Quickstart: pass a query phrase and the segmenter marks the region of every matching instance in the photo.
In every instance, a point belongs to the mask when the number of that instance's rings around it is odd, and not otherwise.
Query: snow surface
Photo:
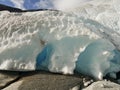
[[[66,12],[64,11],[40,11],[36,12],[16,13],[12,13],[5,11],[0,12],[0,70],[17,70],[21,71],[30,70],[48,70],[52,72],[57,72],[65,74],[73,74],[75,70],[80,73],[86,74],[91,76],[97,79],[101,79],[107,74],[116,79],[116,72],[120,71],[120,21],[119,6],[120,5],[116,6],[118,0],[100,0],[102,1],[94,0],[89,1],[83,4],[77,8],[71,9]]]

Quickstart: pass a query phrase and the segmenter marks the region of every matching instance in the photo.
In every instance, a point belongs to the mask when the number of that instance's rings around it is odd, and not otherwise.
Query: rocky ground
[[[0,89],[5,90],[82,90],[80,89],[89,90],[120,90],[120,85],[112,82],[110,81],[97,81],[93,80],[89,77],[81,75],[64,75],[53,73],[43,71],[39,71],[23,72],[15,72],[5,71],[1,71],[0,74]]]
[[[1,71],[0,78],[0,88],[4,90],[72,90],[76,85],[77,87],[75,88],[79,88],[79,89],[84,87],[83,79],[84,77],[76,75],[64,75],[58,74],[42,71],[25,72],[15,72]],[[90,80],[90,78],[86,78],[86,80]]]

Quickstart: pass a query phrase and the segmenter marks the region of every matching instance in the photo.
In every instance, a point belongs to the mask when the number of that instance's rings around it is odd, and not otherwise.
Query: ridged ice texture
[[[92,1],[84,4],[78,8],[71,10],[67,12],[55,11],[40,11],[36,12],[16,13],[10,13],[6,11],[0,12],[0,70],[18,70],[20,71],[40,69],[44,70],[48,70],[52,72],[55,72],[67,74],[73,74],[75,70],[80,73],[86,74],[91,76],[97,79],[101,79],[107,74],[116,79],[116,72],[120,71],[120,38],[119,11],[115,5],[117,1],[113,3],[113,0],[102,0],[98,2],[96,0]]]

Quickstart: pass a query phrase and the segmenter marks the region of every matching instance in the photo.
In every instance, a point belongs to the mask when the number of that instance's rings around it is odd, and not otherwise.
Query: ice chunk
[[[120,51],[117,55],[116,52],[116,51],[118,52],[115,48],[109,41],[103,40],[98,40],[94,42],[87,46],[84,52],[83,52],[79,55],[78,60],[76,63],[76,71],[81,72],[79,73],[84,73],[91,76],[95,77],[97,79],[102,79],[103,77],[104,76],[109,73],[112,72],[118,72],[120,69],[120,64],[119,66],[120,62],[118,65],[114,63],[116,63],[116,61],[119,61],[119,58],[118,58],[120,54]]]
[[[47,45],[46,46],[38,57],[39,57],[38,59],[37,64],[38,62],[37,66],[39,70],[40,69],[42,68],[41,66],[45,67],[44,68],[44,70],[47,65],[48,67],[48,69],[53,72],[61,72],[65,74],[73,74],[74,72],[75,66],[75,62],[77,61],[79,54],[85,49],[81,50],[81,48],[86,48],[86,46],[90,43],[94,41],[94,39],[90,39],[89,37],[85,36],[79,36],[77,37],[67,37],[63,38],[60,40],[58,40],[51,42]],[[39,64],[39,62],[38,61],[41,61],[39,60],[43,60],[43,62]]]

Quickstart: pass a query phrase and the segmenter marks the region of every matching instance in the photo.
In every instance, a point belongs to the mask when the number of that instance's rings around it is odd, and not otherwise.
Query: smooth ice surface
[[[16,13],[12,13],[5,11],[0,12],[0,70],[17,70],[21,71],[28,70],[48,70],[52,72],[56,72],[66,74],[72,74],[76,71],[84,74],[89,75],[97,79],[101,79],[107,74],[116,79],[116,72],[120,71],[120,18],[118,6],[116,6],[118,0],[100,0],[102,1],[94,0],[90,0],[92,1],[86,2],[77,8],[71,9],[66,11],[40,11],[36,12]]]

